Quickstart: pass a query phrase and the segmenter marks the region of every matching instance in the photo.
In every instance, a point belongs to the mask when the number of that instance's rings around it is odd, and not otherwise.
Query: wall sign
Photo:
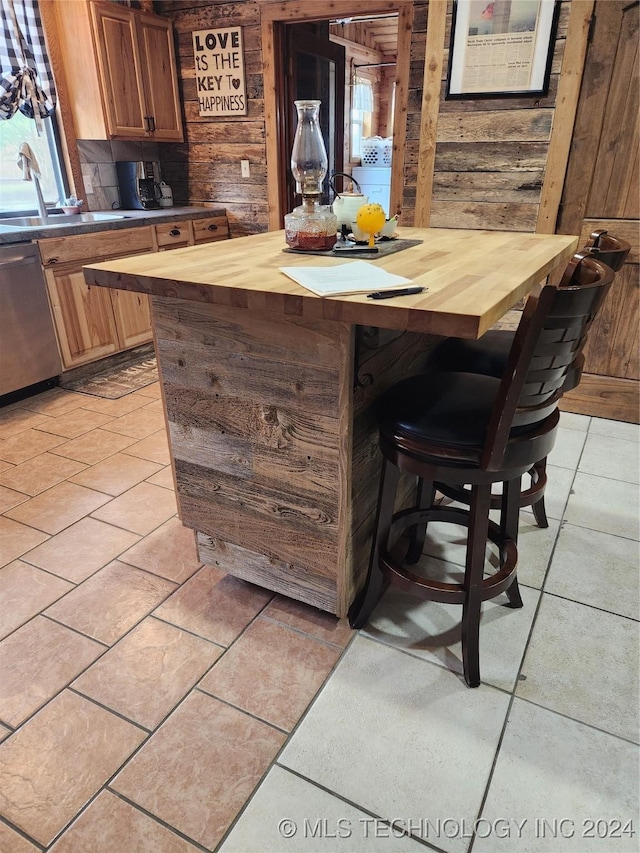
[[[200,116],[247,115],[247,104],[244,59],[242,45],[242,28],[234,28],[195,31],[192,34],[194,51],[197,93]]]

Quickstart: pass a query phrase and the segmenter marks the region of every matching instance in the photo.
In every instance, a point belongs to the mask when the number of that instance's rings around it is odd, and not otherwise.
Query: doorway
[[[268,212],[270,230],[282,229],[284,214],[292,209],[286,189],[288,179],[285,174],[290,171],[291,131],[287,134],[287,121],[291,127],[292,97],[286,104],[283,98],[286,76],[281,58],[286,48],[285,39],[287,28],[294,24],[322,21],[325,25],[336,16],[335,0],[318,0],[313,4],[284,4],[280,2],[267,2],[260,5],[264,76],[264,109],[265,117]],[[397,12],[397,60],[395,72],[395,104],[393,128],[387,133],[393,136],[393,150],[397,154],[392,161],[390,209],[401,209],[402,199],[404,153],[413,13],[413,0],[343,0],[338,11],[341,16],[359,16]],[[343,103],[343,118],[341,128],[336,121],[336,139],[342,130],[344,142],[345,108]],[[336,149],[335,165],[341,165],[341,152]],[[349,81],[343,78],[342,96]]]
[[[284,118],[282,144],[285,152],[291,152],[297,124],[296,100],[321,100],[320,124],[328,160],[328,176],[342,171],[342,159],[344,128],[344,105],[345,49],[329,40],[329,22],[306,22],[283,25],[283,38],[284,48],[279,76],[282,81],[280,103],[280,110]],[[280,174],[279,179],[284,205],[287,210],[292,210],[296,203],[295,186],[290,166],[290,159],[283,156],[280,160]],[[323,185],[324,193],[320,203],[327,204],[331,201],[326,178]]]

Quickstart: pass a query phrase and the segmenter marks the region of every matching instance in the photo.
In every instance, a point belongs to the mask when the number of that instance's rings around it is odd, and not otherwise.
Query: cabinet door
[[[146,93],[147,114],[151,119],[151,135],[154,140],[163,141],[183,141],[182,123],[174,52],[172,27],[170,22],[156,16],[143,15],[139,16],[141,53],[145,69],[144,81]]]
[[[109,137],[148,137],[148,126],[143,83],[143,68],[137,38],[136,18],[130,10],[115,4],[91,4],[99,63],[99,70],[107,119]]]
[[[150,303],[149,297],[145,294],[120,290],[110,290],[119,340],[119,349],[126,349],[146,343],[152,340]]]
[[[45,274],[63,361],[64,368],[69,368],[96,360],[117,351],[119,347],[110,291],[106,288],[88,286],[85,282],[81,266],[68,266],[45,270]]]

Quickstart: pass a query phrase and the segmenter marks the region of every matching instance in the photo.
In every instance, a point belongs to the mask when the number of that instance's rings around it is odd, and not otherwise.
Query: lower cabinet
[[[147,295],[133,292],[112,290],[111,294],[116,326],[120,345],[122,349],[134,347],[147,342],[152,339],[150,301]]]
[[[85,283],[82,267],[105,259],[214,241],[228,238],[228,224],[225,216],[213,216],[207,218],[114,231],[45,239],[38,242],[64,369],[70,369],[149,342],[153,339],[149,298],[143,294],[90,286]]]
[[[64,368],[68,369],[109,355],[127,347],[120,345],[112,301],[112,292],[105,288],[86,286],[81,266],[75,264],[46,270],[45,275]]]

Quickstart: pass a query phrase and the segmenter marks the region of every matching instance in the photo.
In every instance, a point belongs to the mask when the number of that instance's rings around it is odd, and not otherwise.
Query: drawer
[[[114,256],[142,253],[153,249],[153,242],[151,226],[144,226],[136,228],[103,231],[71,236],[46,238],[37,241],[43,266],[50,266],[79,260],[83,261],[98,257],[105,259]]]
[[[226,216],[214,216],[200,219],[196,219],[192,221],[195,242],[198,243],[224,239],[228,238],[229,234],[228,221]]]
[[[183,247],[192,243],[192,237],[191,224],[188,220],[178,222],[159,224],[155,226],[157,242],[159,248]]]

